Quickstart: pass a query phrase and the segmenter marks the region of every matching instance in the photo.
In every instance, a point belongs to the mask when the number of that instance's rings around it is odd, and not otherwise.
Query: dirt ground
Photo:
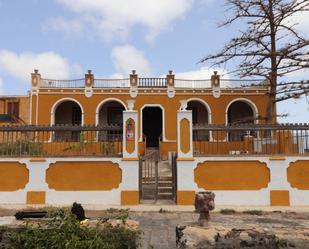
[[[309,249],[309,213],[300,213],[285,211],[262,212],[262,213],[253,211],[248,213],[238,212],[231,214],[225,214],[217,212],[211,214],[211,226],[220,229],[252,229],[252,228],[269,232],[275,234],[280,238],[290,241],[295,245],[295,248],[304,249]],[[143,234],[142,248],[149,249],[150,248],[161,249],[171,249],[176,248],[176,242],[175,227],[178,225],[190,226],[195,224],[198,218],[198,214],[193,212],[170,212],[162,210],[159,212],[136,212],[130,211],[129,215],[131,219],[137,220],[140,224],[140,229],[142,230]],[[86,210],[86,216],[92,219],[100,218],[107,211],[92,211]],[[15,210],[0,210],[0,216],[9,216],[15,214]]]

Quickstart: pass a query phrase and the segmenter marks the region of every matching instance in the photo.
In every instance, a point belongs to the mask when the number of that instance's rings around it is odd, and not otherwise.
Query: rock
[[[16,223],[16,218],[13,216],[2,216],[4,217],[0,217],[0,226],[9,225],[17,224]]]
[[[207,229],[205,228],[194,226],[188,226],[184,227],[178,226],[176,231],[178,231],[177,236],[177,248],[182,249],[244,249],[248,248],[261,249],[277,249],[279,245],[286,248],[291,248],[292,244],[286,240],[278,237],[274,234],[261,230],[253,229],[238,229],[234,228],[230,230],[222,231],[222,228],[217,229],[216,227],[212,227]]]
[[[197,248],[201,249],[208,248],[212,248],[213,245],[215,245],[217,237],[219,233],[218,232],[215,228],[209,227],[211,228],[206,228],[190,226],[184,227],[178,226],[178,235],[176,231],[177,238],[178,236],[177,244],[178,248],[183,248],[190,249]]]

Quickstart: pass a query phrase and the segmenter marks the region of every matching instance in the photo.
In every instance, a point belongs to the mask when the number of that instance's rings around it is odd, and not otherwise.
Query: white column
[[[182,110],[184,109],[177,111],[177,147],[178,157],[179,159],[183,158],[187,158],[188,159],[193,158],[193,147],[192,122],[192,111],[190,110]],[[183,152],[181,149],[181,142],[183,142],[183,139],[182,139],[185,135],[189,135],[189,142],[190,148],[188,152]],[[184,122],[182,121],[189,122],[189,130],[181,130],[181,122]],[[190,134],[185,134],[188,133]]]
[[[128,110],[130,111],[123,111],[123,158],[128,159],[134,159],[138,158],[138,112],[133,110]],[[127,121],[131,119],[132,120],[134,125],[133,133],[133,137],[132,139],[132,134],[128,134],[128,132]],[[127,144],[131,143],[134,142],[134,151],[132,152],[131,153],[127,151]]]

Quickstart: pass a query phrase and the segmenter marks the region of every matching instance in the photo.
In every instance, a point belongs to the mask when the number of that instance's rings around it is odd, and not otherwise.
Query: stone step
[[[158,192],[159,194],[162,193],[170,193],[170,195],[173,191],[173,188],[171,187],[167,187],[163,188],[158,188]]]
[[[158,193],[158,196],[157,194],[158,199],[163,199],[168,200],[166,199],[171,200],[173,197],[172,193]]]

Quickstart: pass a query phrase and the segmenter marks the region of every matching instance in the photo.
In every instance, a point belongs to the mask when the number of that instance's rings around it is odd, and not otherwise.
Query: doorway
[[[146,147],[148,148],[152,147],[153,148],[157,148],[159,147],[159,143],[160,137],[162,134],[162,109],[159,107],[146,107],[143,109],[142,116],[142,126],[143,134],[146,138]]]

